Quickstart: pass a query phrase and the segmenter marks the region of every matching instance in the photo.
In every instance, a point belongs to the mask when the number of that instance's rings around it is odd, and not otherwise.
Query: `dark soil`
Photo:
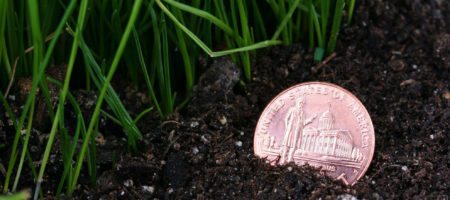
[[[162,122],[152,114],[141,120],[139,125],[145,137],[142,143],[143,153],[133,155],[127,152],[121,129],[106,120],[101,131],[104,136],[98,138],[99,175],[96,188],[90,185],[86,173],[82,176],[76,199],[98,198],[107,199],[315,199],[349,199],[353,197],[371,199],[448,199],[450,195],[450,89],[449,85],[450,53],[450,3],[444,0],[433,0],[425,2],[414,0],[378,1],[360,1],[351,26],[344,27],[340,35],[335,57],[331,57],[327,63],[318,64],[313,62],[312,53],[300,45],[278,46],[254,58],[253,80],[244,87],[238,84],[234,87],[229,86],[236,83],[234,68],[225,60],[221,60],[228,71],[210,71],[205,73],[225,73],[212,80],[200,80],[201,84],[195,89],[192,105]],[[307,166],[299,167],[292,165],[274,167],[253,155],[253,132],[260,114],[268,102],[281,91],[293,85],[308,81],[323,81],[338,84],[353,93],[363,102],[370,114],[375,127],[376,141],[375,154],[369,170],[354,186],[350,187],[321,175],[318,171]],[[131,87],[123,88],[123,100],[133,116],[144,108],[148,99],[144,94]],[[49,166],[43,188],[53,191],[62,170],[62,166],[56,158]],[[0,126],[0,143],[10,144],[12,134],[5,134],[11,128],[6,119]],[[39,161],[45,139],[37,137],[31,140],[36,147],[32,152]],[[21,188],[33,187],[33,181],[29,172],[25,172]],[[78,96],[87,103],[84,109],[89,110],[89,99],[96,99],[90,93],[79,92]],[[2,148],[0,163],[4,164],[10,154]],[[0,170],[0,179],[4,178]]]

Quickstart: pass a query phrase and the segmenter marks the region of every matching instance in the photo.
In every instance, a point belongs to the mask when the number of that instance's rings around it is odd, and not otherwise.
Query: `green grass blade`
[[[16,118],[16,117],[11,107],[7,101],[6,98],[8,97],[5,97],[3,93],[0,90],[0,101],[1,101],[4,108],[5,108],[6,112],[8,115],[8,116],[13,123],[13,125],[16,129],[18,128],[18,124]]]
[[[288,22],[291,21],[292,16],[295,11],[300,3],[302,1],[300,0],[295,0],[294,4],[289,9],[287,13],[284,17],[277,29],[272,37],[272,41],[273,40],[279,39],[278,38],[281,32],[285,29]]]
[[[265,41],[259,42],[246,46],[238,48],[228,50],[218,51],[214,52],[212,57],[216,57],[223,56],[235,53],[241,52],[250,51],[276,45],[281,44],[282,42],[278,40],[267,40]]]
[[[118,95],[113,88],[109,85],[107,89],[107,93],[105,99],[113,111],[115,115],[119,118],[120,124],[125,130],[128,140],[130,148],[136,150],[136,141],[141,139],[141,134],[139,130],[133,122],[125,107],[122,103]],[[91,51],[84,45],[80,45],[83,53],[85,57],[85,60],[87,64],[87,70],[93,81],[95,86],[100,89],[104,86],[105,82],[105,78],[102,72],[100,66],[96,62],[92,55]],[[80,43],[84,44],[84,40],[82,38]]]
[[[8,79],[4,79],[6,80],[9,80],[11,78],[12,72],[11,67],[12,69],[8,56],[8,54],[6,46],[5,37],[1,37],[3,38],[0,38],[0,61],[2,61],[4,65],[5,67],[6,74],[8,74]],[[6,84],[6,81],[5,82]]]
[[[6,43],[4,34],[7,20],[7,15],[8,9],[7,11],[8,6],[8,2],[11,2],[9,1],[0,1],[0,36],[2,36],[0,40],[0,43],[1,41],[2,45],[0,45],[0,63],[1,63],[3,55],[7,55]],[[12,72],[11,67],[10,65],[5,65],[5,70],[9,77],[10,77]],[[7,56],[3,59],[7,60]]]
[[[249,45],[249,44],[253,43],[252,40],[247,17],[247,11],[245,5],[242,0],[237,0],[237,3],[240,17],[242,33],[243,37],[243,45]],[[243,63],[244,75],[246,79],[246,80],[250,80],[251,72],[251,65],[250,56],[248,52],[243,52],[242,59]]]
[[[209,21],[230,35],[234,35],[234,33],[233,29],[224,22],[218,18],[211,14],[203,10],[181,3],[178,2],[173,0],[164,0],[164,2],[165,2],[172,6],[184,11],[188,12],[192,14],[203,18]]]
[[[33,52],[33,77],[37,76],[37,71],[39,67],[39,65],[43,58],[43,53],[44,49],[43,44],[43,40],[40,22],[38,2],[35,0],[29,0],[27,4],[29,9],[30,22],[32,35],[34,49]]]
[[[173,112],[173,104],[174,98],[172,92],[172,87],[171,72],[169,58],[169,45],[168,41],[169,33],[167,29],[167,26],[164,15],[161,15],[161,39],[162,43],[161,44],[162,62],[159,66],[162,72],[162,73],[165,89],[163,92],[163,100],[168,106],[164,107],[167,108],[165,112],[168,114]]]
[[[255,22],[256,30],[258,33],[259,34],[261,34],[261,39],[265,39],[264,40],[268,38],[267,33],[266,27],[265,26],[263,17],[262,17],[260,9],[258,5],[257,0],[252,0],[251,2],[254,13],[254,18]]]
[[[12,190],[12,192],[15,192],[21,175],[23,165],[25,158],[25,156],[28,150],[28,146],[29,140],[31,134],[31,130],[33,122],[34,112],[35,106],[35,102],[33,102],[29,113],[26,131],[25,135],[25,139],[22,146],[22,151],[18,167],[13,185]]]
[[[214,52],[204,43],[192,32],[181,23],[180,23],[174,15],[162,4],[160,0],[155,0],[155,1],[164,13],[174,22],[176,26],[182,30],[186,34],[203,50],[210,56],[213,57],[217,57],[226,55],[234,53],[253,50],[279,44],[282,42],[270,40],[261,42],[243,47],[229,50],[221,51]]]
[[[158,16],[163,20],[158,21],[158,17],[155,12],[151,9],[151,17],[154,24],[158,24],[156,25],[153,30],[154,35],[154,39],[152,59],[152,66],[155,70],[158,83],[159,87],[161,102],[162,117],[168,115],[173,108],[171,105],[171,93],[172,95],[170,84],[166,84],[171,80],[167,80],[166,71],[170,69],[165,69],[166,66],[164,62],[167,60],[162,57],[167,55],[168,53],[163,50],[164,42],[167,42],[167,40],[163,40],[163,34],[167,34],[167,32],[163,32],[163,28],[165,27],[164,15]]]
[[[19,122],[18,129],[17,127],[12,147],[11,156],[9,161],[8,168],[5,180],[3,191],[6,192],[8,191],[9,183],[15,164],[17,157],[17,147],[19,142],[20,134],[22,128],[26,117],[28,113],[30,105],[35,102],[35,98],[34,93],[37,87],[37,85],[40,81],[39,79],[39,75],[37,72],[40,63],[42,59],[43,48],[42,39],[40,33],[39,21],[37,3],[38,2],[32,1],[28,4],[32,34],[33,44],[37,47],[34,51],[33,58],[33,79],[38,79],[33,82],[33,86],[30,95],[28,96],[27,101],[21,115]]]
[[[78,41],[80,40],[85,18],[88,4],[88,0],[82,0],[77,23],[77,28],[75,34],[74,42],[73,43],[68,65],[66,75],[64,82],[63,88],[60,95],[58,107],[57,111],[55,115],[56,117],[54,121],[52,126],[44,153],[41,166],[39,172],[34,197],[34,199],[37,199],[43,179],[43,177],[53,143],[59,121],[61,117],[64,104],[68,91],[68,89],[77,53],[78,47]]]
[[[345,2],[344,0],[337,0],[335,8],[335,11],[333,19],[333,23],[332,25],[330,38],[328,44],[327,52],[328,54],[334,51],[336,44],[336,42],[341,24],[342,14],[344,8]]]
[[[153,107],[149,107],[151,108],[148,108],[144,110],[139,114],[138,115],[134,120],[135,124],[136,123],[146,114],[147,114],[153,110]]]
[[[160,116],[164,116],[159,104],[158,99],[157,99],[154,91],[154,87],[150,78],[148,74],[147,67],[145,63],[143,54],[140,42],[138,36],[138,35],[135,29],[133,29],[133,34],[138,55],[140,65],[143,72],[146,84],[153,103],[155,106]]]
[[[83,137],[83,141],[84,140],[89,138],[85,138],[86,132],[85,119],[84,121],[83,113],[80,106],[77,102],[74,96],[69,92],[67,94],[67,98],[73,108],[77,121],[77,125],[75,129],[75,133],[71,140],[65,141],[67,144],[65,149],[63,146],[64,151],[63,152],[68,157],[64,161],[64,168],[59,185],[58,184],[57,194],[60,194],[63,188],[66,179],[67,184],[71,183],[73,170],[72,163],[73,158],[77,149],[80,133]],[[91,161],[91,157],[96,156],[92,154],[88,151],[88,156],[87,163],[88,161],[89,171],[88,169],[89,174],[95,174],[96,168],[95,161]],[[64,85],[57,80],[51,78],[47,78],[49,82],[59,87],[61,89]],[[90,147],[95,148],[96,143],[92,142]],[[65,127],[62,124],[61,127]]]
[[[127,26],[123,35],[116,53],[105,81],[105,85],[103,86],[97,101],[97,103],[87,130],[86,138],[90,138],[94,130],[94,127],[99,117],[101,107],[109,85],[118,66],[120,58],[125,48],[129,36],[131,32],[135,22],[138,15],[142,0],[136,0],[134,3],[130,18],[128,22]],[[81,168],[88,145],[89,141],[84,141],[80,150],[78,159],[77,159],[73,182],[72,181],[71,187],[74,188],[78,180],[80,174]],[[69,195],[71,195],[73,191],[70,192]]]
[[[4,184],[3,193],[8,191],[9,180],[11,176],[13,168],[14,170],[16,151],[20,134],[20,130],[22,129],[24,121],[28,113],[31,103],[35,101],[35,97],[36,91],[38,84],[44,75],[45,69],[48,63],[53,52],[55,46],[63,29],[65,24],[75,7],[76,0],[72,0],[68,7],[57,28],[55,32],[54,37],[51,41],[45,55],[44,59],[39,68],[39,72],[37,76],[33,80],[32,86],[23,109],[19,122],[16,129],[16,134],[13,142],[12,149],[11,157],[9,161],[7,173]]]
[[[348,24],[350,24],[353,16],[355,6],[356,0],[349,0],[348,16],[347,23]]]
[[[325,42],[325,40],[327,31],[328,22],[328,19],[330,7],[330,1],[328,0],[320,0],[321,20],[321,24],[322,36],[321,36]],[[324,48],[324,46],[321,47]]]
[[[275,14],[276,15],[278,16],[279,14],[279,4],[277,4],[275,0],[267,0],[267,1],[271,7],[273,11]]]
[[[324,48],[325,44],[324,43],[324,39],[326,39],[322,37],[321,25],[320,25],[319,21],[315,8],[313,4],[311,4],[310,11],[312,14],[312,16],[316,33],[316,37],[318,42],[319,47]]]
[[[5,195],[0,195],[0,200],[26,200],[30,198],[31,196],[30,197],[30,192],[28,191],[23,191],[12,195],[4,196]]]
[[[44,97],[44,99],[46,106],[48,113],[49,111],[50,120],[53,121],[54,119],[54,113],[53,106],[50,99],[50,92],[47,84],[46,81],[41,81],[40,86],[40,88]]]
[[[194,83],[194,71],[193,66],[190,59],[193,56],[189,54],[189,53],[185,39],[185,37],[180,29],[175,29],[176,34],[178,42],[179,49],[182,56],[185,70],[186,86],[187,97],[189,98],[190,95],[193,89]],[[180,12],[176,10],[175,9],[175,14],[176,14],[178,18],[182,18],[182,16]]]
[[[278,12],[278,18],[280,19],[284,16],[286,16],[286,11],[285,0],[279,0],[278,3],[279,7]],[[291,22],[292,21],[288,21],[285,28],[282,31],[282,38],[285,44],[289,44],[291,40],[290,40],[288,31],[289,29],[289,25]]]

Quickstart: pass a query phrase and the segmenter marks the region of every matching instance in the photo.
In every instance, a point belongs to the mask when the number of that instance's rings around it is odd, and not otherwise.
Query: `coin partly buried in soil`
[[[282,92],[271,101],[262,113],[257,125],[254,138],[254,150],[256,155],[267,159],[272,165],[281,165],[293,162],[298,165],[308,165],[319,168],[329,176],[341,180],[348,185],[352,185],[365,174],[373,157],[375,144],[374,129],[370,116],[364,106],[356,97],[346,90],[334,84],[319,82],[309,82],[294,86]]]

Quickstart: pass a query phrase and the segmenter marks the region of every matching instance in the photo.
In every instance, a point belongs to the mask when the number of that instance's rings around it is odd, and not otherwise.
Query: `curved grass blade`
[[[285,28],[287,24],[291,19],[294,12],[298,7],[299,3],[300,5],[301,0],[295,0],[294,4],[292,5],[283,19],[272,37],[272,41],[273,40],[279,39],[278,38],[281,33]]]
[[[198,16],[207,20],[214,24],[225,32],[230,35],[234,35],[235,34],[232,28],[229,26],[224,22],[210,13],[200,9],[172,0],[165,0],[163,1],[167,3],[170,5],[179,9],[190,13],[194,15]]]
[[[78,48],[78,41],[80,40],[87,9],[88,4],[88,0],[82,0],[77,23],[77,28],[74,39],[68,65],[66,75],[64,82],[63,88],[60,94],[59,102],[57,111],[55,115],[56,117],[53,123],[44,153],[37,181],[34,197],[35,200],[38,198],[38,194],[43,180],[43,177],[46,167],[55,136],[58,125],[61,118],[62,112],[64,105],[65,99],[67,95],[70,81],[73,69]]]
[[[90,122],[87,131],[86,138],[90,138],[93,132],[98,119],[99,118],[100,110],[108,88],[115,72],[117,68],[122,54],[124,50],[129,37],[139,12],[141,6],[142,0],[136,0],[133,6],[130,18],[127,25],[124,33],[119,44],[116,54],[111,65],[111,67],[106,78],[103,86],[101,90]],[[74,178],[71,187],[74,188],[78,180],[81,170],[81,168],[88,145],[89,142],[85,140],[82,145],[76,164],[76,167],[74,173]],[[73,191],[70,191],[69,195],[72,195]]]
[[[186,34],[202,49],[210,56],[213,57],[217,57],[227,55],[234,53],[248,51],[275,45],[280,44],[281,44],[281,41],[275,40],[270,40],[259,42],[254,44],[239,48],[222,51],[213,51],[204,43],[192,32],[180,22],[176,19],[176,18],[164,5],[160,0],[155,0],[155,1],[164,13],[174,22],[176,26],[182,30]]]
[[[152,100],[160,116],[164,116],[159,104],[158,99],[157,99],[154,91],[154,87],[150,78],[148,74],[147,67],[145,63],[142,50],[138,36],[137,32],[134,28],[133,30],[133,34],[137,51],[140,65],[144,75],[145,81],[147,85],[148,90]]]
[[[60,36],[64,26],[72,12],[75,7],[76,0],[72,0],[70,4],[60,22],[55,32],[54,37],[50,43],[43,60],[40,64],[39,71],[35,77],[34,75],[32,86],[29,94],[26,100],[26,102],[23,108],[22,113],[19,119],[18,125],[16,129],[16,133],[13,142],[11,156],[9,161],[7,173],[4,184],[3,191],[5,194],[8,190],[8,187],[10,178],[16,161],[16,155],[17,157],[16,151],[20,136],[20,132],[22,128],[32,102],[36,101],[35,100],[35,96],[38,85],[44,75],[44,73],[54,49],[55,46]]]
[[[108,85],[107,92],[105,99],[120,122],[120,124],[124,129],[128,139],[130,149],[136,150],[136,142],[141,139],[142,136],[139,130],[128,113],[125,107],[122,103],[118,95],[112,87],[111,85]],[[87,48],[81,47],[83,53],[87,64],[87,70],[92,79],[95,86],[100,89],[104,86],[105,82],[105,78],[102,72],[100,66],[96,62],[93,57],[91,51]],[[85,44],[81,38],[82,42]]]
[[[34,113],[35,109],[35,102],[33,102],[29,113],[27,125],[24,142],[23,141],[21,157],[20,158],[18,167],[13,185],[12,190],[12,192],[15,192],[21,175],[22,169],[26,154],[28,150],[28,146],[29,140],[31,134],[31,130],[33,122]]]

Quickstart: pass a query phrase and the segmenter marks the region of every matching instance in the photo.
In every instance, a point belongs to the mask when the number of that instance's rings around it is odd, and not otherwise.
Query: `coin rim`
[[[356,101],[363,109],[367,114],[369,117],[369,121],[373,131],[372,133],[373,137],[373,139],[371,143],[372,146],[369,157],[369,161],[360,174],[353,182],[348,185],[352,186],[358,182],[361,177],[364,176],[368,169],[371,164],[375,150],[375,139],[376,141],[375,132],[375,128],[372,121],[370,114],[364,105],[359,98],[358,98],[352,93],[346,89],[342,87],[332,83],[326,82],[320,82],[314,81],[312,82],[305,82],[294,85],[284,90],[280,93],[274,97],[272,99],[266,106],[263,111],[261,113],[259,118],[254,132],[253,147],[253,151],[255,155],[261,158],[255,151],[256,136],[256,132],[259,128],[261,123],[260,122],[263,115],[264,114],[269,110],[269,107],[271,107],[273,103],[286,93],[292,90],[292,89],[308,85],[314,84],[325,85],[336,88],[344,92],[348,95],[354,99],[356,99]]]

